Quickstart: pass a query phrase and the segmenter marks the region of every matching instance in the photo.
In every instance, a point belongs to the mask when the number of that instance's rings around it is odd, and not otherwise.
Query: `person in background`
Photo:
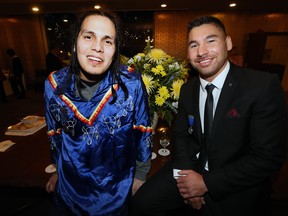
[[[11,48],[10,48],[6,50],[6,54],[10,56],[12,60],[11,63],[11,72],[10,77],[9,77],[12,89],[16,97],[17,96],[19,98],[25,98],[26,96],[26,91],[23,82],[23,77],[24,71],[21,59],[16,54],[15,50]]]
[[[56,70],[63,68],[63,64],[59,56],[60,54],[60,49],[57,47],[53,45],[50,50],[47,54],[46,57],[46,69],[48,74]]]
[[[2,71],[0,67],[0,95],[2,102],[6,102],[7,100],[7,98],[3,83],[6,79],[7,81],[7,78],[3,72]]]
[[[150,167],[151,143],[152,128],[150,126],[148,99],[144,84],[139,73],[128,67],[119,63],[120,55],[120,24],[117,17],[112,13],[97,10],[82,14],[75,26],[75,33],[73,43],[71,65],[60,70],[52,72],[45,82],[45,113],[51,148],[52,160],[57,170],[49,179],[46,186],[48,192],[54,192],[51,215],[89,215],[93,216],[116,215],[123,216],[127,214],[130,197],[144,182]],[[138,165],[135,169],[136,161]]]
[[[188,56],[190,63],[198,72],[199,76],[192,78],[182,86],[179,101],[179,107],[173,130],[173,156],[171,161],[145,182],[133,197],[131,215],[136,216],[150,215],[161,216],[174,209],[182,207],[190,215],[221,216],[239,216],[270,215],[271,177],[280,169],[285,157],[287,141],[287,115],[283,91],[278,76],[237,66],[228,61],[228,52],[232,47],[232,39],[226,33],[225,27],[219,19],[209,16],[203,16],[189,23],[188,28]],[[207,94],[206,89],[207,85],[214,90],[208,95],[212,102],[212,120],[209,124],[211,129],[207,137],[208,129],[204,130],[204,110]]]

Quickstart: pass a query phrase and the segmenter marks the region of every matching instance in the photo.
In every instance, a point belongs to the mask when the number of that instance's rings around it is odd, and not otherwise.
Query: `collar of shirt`
[[[221,73],[212,81],[212,83],[215,87],[215,89],[213,91],[213,98],[214,102],[213,107],[213,115],[214,115],[216,108],[220,95],[221,91],[228,73],[230,68],[230,64],[228,61],[225,67]],[[199,101],[199,110],[202,128],[202,132],[203,131],[204,115],[204,111],[205,103],[207,95],[205,88],[208,83],[207,81],[201,78],[200,77],[200,82]]]
[[[221,73],[211,82],[215,87],[221,91],[223,86],[228,73],[230,69],[230,64],[228,60],[227,63],[225,67]],[[203,92],[206,92],[205,88],[206,86],[209,82],[208,82],[200,77],[199,76],[200,80],[200,87]]]

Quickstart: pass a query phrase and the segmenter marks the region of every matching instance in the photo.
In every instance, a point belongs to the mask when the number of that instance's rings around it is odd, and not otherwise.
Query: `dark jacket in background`
[[[57,70],[61,69],[63,66],[60,60],[56,55],[51,52],[49,52],[46,56],[46,67],[48,75],[49,73],[54,71]]]

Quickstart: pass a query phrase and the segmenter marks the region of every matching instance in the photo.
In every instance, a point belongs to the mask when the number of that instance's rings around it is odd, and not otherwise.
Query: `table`
[[[50,174],[45,173],[45,167],[50,164],[50,151],[47,136],[46,130],[46,126],[40,130],[32,135],[26,136],[10,136],[4,135],[5,131],[1,131],[0,137],[1,141],[6,140],[10,140],[17,143],[11,147],[4,152],[0,152],[0,186],[32,187],[45,187],[46,182],[49,178]]]
[[[171,159],[171,153],[167,156],[162,156],[158,154],[158,150],[163,147],[159,144],[161,133],[160,131],[164,129],[166,130],[166,132],[170,138],[171,140],[171,130],[164,122],[160,121],[157,126],[156,128],[156,132],[153,136],[153,145],[152,152],[153,152],[157,154],[157,157],[151,161],[152,166],[148,176],[149,177],[159,170],[163,165]],[[166,148],[172,152],[172,147],[171,142],[170,140],[170,145]]]

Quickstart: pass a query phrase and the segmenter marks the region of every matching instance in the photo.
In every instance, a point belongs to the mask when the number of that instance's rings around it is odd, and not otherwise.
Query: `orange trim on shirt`
[[[58,128],[57,131],[53,130],[47,131],[47,135],[50,136],[52,136],[56,134],[61,134],[61,128]]]
[[[153,132],[153,129],[150,127],[146,127],[142,125],[136,126],[137,125],[133,125],[133,129],[138,130],[140,130],[142,132]]]
[[[60,95],[60,97],[65,104],[69,107],[77,118],[81,121],[91,126],[95,120],[98,116],[105,105],[109,100],[112,95],[111,87],[106,93],[102,99],[99,104],[95,109],[89,119],[88,119],[82,115],[82,114],[78,109],[76,105],[66,96],[64,94]],[[57,88],[57,83],[52,75],[54,74],[52,72],[49,77],[49,81],[54,90]],[[114,84],[113,87],[115,90],[116,92],[118,89],[118,84]]]
[[[134,68],[133,68],[129,66],[128,65],[128,69],[127,67],[128,72],[132,73],[134,70]]]
[[[52,72],[48,77],[48,80],[50,83],[53,89],[55,90],[57,86],[57,83],[53,76],[53,74],[57,71]]]

